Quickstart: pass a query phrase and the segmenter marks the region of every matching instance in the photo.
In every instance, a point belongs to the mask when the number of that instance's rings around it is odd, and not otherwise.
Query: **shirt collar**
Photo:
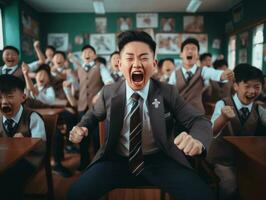
[[[247,107],[249,110],[250,113],[252,108],[253,103],[251,103],[247,105],[242,104],[237,95],[236,93],[233,97],[234,102],[236,106],[237,110],[239,110],[243,107]]]
[[[5,64],[2,69],[2,71],[5,71],[7,69],[11,69],[11,72],[15,71],[17,69],[18,65],[17,65],[10,67],[9,67]]]
[[[191,69],[186,69],[183,65],[181,68],[183,74],[186,75],[186,72],[191,71],[192,73],[192,75],[194,75],[198,67],[195,63],[193,66],[194,67],[189,68]]]
[[[130,87],[126,81],[126,96],[127,102],[129,101],[133,93],[137,92],[140,95],[144,101],[144,103],[147,99],[148,93],[149,92],[150,80],[149,80],[142,90],[136,91],[135,91],[131,88]]]
[[[22,114],[23,110],[23,106],[21,104],[18,112],[17,112],[15,116],[10,119],[14,120],[15,123],[18,124]],[[3,121],[4,123],[7,119],[4,115],[3,117]]]

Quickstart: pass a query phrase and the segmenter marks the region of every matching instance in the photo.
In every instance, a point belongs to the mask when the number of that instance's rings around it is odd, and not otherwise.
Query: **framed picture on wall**
[[[180,52],[181,43],[182,41],[181,34],[167,33],[160,33],[156,34],[156,42],[158,46],[157,50],[157,54],[179,54]]]
[[[183,19],[183,28],[184,32],[190,32],[199,33],[205,31],[203,30],[204,24],[204,20],[203,16],[184,16]]]
[[[173,18],[167,18],[163,17],[165,18],[161,18],[160,23],[162,32],[174,32],[175,26],[175,19]]]
[[[239,64],[243,63],[247,63],[247,49],[245,48],[241,49],[239,51],[239,63],[238,61]]]
[[[136,27],[139,28],[157,28],[158,26],[158,14],[156,13],[137,13],[136,16]]]
[[[49,33],[48,36],[48,40],[47,38],[48,44],[49,45],[55,46],[56,50],[63,51],[67,51],[68,49],[69,40],[68,33]]]
[[[107,25],[107,18],[105,17],[97,17],[95,18],[96,32],[99,33],[106,33]]]
[[[110,54],[116,50],[116,41],[115,34],[111,33],[107,33],[109,34],[91,34],[90,37],[90,45],[92,45],[95,49],[97,54],[101,54],[99,55],[106,54]]]
[[[22,29],[24,34],[29,36],[37,40],[38,38],[39,40],[39,23],[30,16],[27,14],[25,14],[27,13],[23,11],[21,12],[22,24]]]
[[[248,36],[249,36],[248,32],[244,32],[240,34],[240,45],[242,48],[246,48],[248,43]]]
[[[129,17],[119,17],[117,20],[117,25],[118,29],[116,30],[120,31],[124,31],[132,29],[132,19]]]
[[[199,42],[200,48],[200,52],[199,52],[200,54],[208,52],[208,35],[206,34],[182,34],[182,41],[183,41],[188,38],[191,37],[197,39]]]

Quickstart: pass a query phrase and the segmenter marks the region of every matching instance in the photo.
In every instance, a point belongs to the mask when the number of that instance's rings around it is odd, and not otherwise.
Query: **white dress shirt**
[[[123,123],[123,127],[120,136],[120,141],[117,148],[117,152],[122,155],[127,156],[129,155],[129,150],[130,140],[129,136],[130,124],[130,119],[129,115],[132,107],[133,105],[133,101],[131,97],[133,93],[135,93],[126,82],[126,100],[125,115]],[[147,100],[149,89],[150,81],[148,81],[145,87],[141,90],[140,91],[136,91],[141,97],[141,101],[143,101],[143,125],[142,136],[142,140],[143,142],[145,136],[150,136],[151,134],[150,140],[154,140],[153,136],[152,135],[152,131],[150,123],[150,119],[147,106]],[[158,151],[158,148],[154,146],[148,146],[142,145],[142,150],[144,154],[149,154]]]
[[[217,70],[210,67],[202,67],[202,70],[201,75],[204,81],[204,85],[207,86],[209,85],[209,80],[213,80],[216,81],[221,82],[221,78],[221,76],[224,71],[220,70]],[[184,67],[182,65],[181,69],[183,76],[184,74],[185,79],[187,79],[187,75],[188,76],[186,72],[191,71],[192,75],[194,75],[195,74],[198,67],[200,67],[195,64],[194,63],[193,67],[188,70]],[[176,85],[176,70],[174,70],[171,74],[169,80],[169,84]],[[226,81],[222,81],[223,82],[228,82]]]
[[[37,85],[34,87],[37,87],[38,91],[39,92],[37,96],[33,96],[32,92],[31,94],[32,98],[34,98],[42,102],[42,103],[52,105],[55,101],[56,98],[55,93],[54,88],[50,86],[48,87],[38,87]]]
[[[9,74],[13,74],[16,70],[18,67],[18,65],[17,65],[10,67],[6,66],[8,65],[4,65],[2,68],[2,74],[6,74],[6,69],[12,69],[7,73]]]
[[[37,113],[33,112],[30,117],[30,128],[29,126],[32,135],[30,136],[33,138],[40,138],[45,141],[46,139],[46,135],[44,123],[42,119]],[[20,119],[24,108],[22,107],[24,106],[20,106],[19,110],[14,117],[10,118],[15,122],[13,125],[13,127],[20,122]],[[4,115],[3,117],[3,124],[5,124],[5,122],[7,119]]]

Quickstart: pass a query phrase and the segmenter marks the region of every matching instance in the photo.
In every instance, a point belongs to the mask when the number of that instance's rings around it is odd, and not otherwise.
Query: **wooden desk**
[[[10,167],[16,162],[22,158],[33,149],[38,145],[41,143],[41,139],[25,138],[0,138],[0,174]]]
[[[229,136],[224,138],[237,149],[237,161],[236,159],[238,169],[237,178],[240,194],[242,200],[254,200],[252,199],[261,200],[265,200],[266,198],[266,156],[266,137],[259,137],[247,136],[245,137]]]
[[[64,108],[42,108],[38,109],[32,109],[42,115],[55,115],[60,113],[64,111]]]

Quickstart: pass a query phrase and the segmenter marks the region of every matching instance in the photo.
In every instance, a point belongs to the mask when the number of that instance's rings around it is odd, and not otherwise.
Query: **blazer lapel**
[[[107,144],[106,151],[109,151],[113,149],[114,145],[116,145],[120,133],[122,129],[124,117],[124,113],[126,97],[126,93],[125,82],[123,82],[117,91],[113,91],[118,93],[117,94],[117,95],[111,98],[111,105],[109,126],[108,139]]]
[[[164,105],[163,98],[160,94],[159,89],[157,88],[155,83],[151,80],[147,102],[147,106],[149,114],[151,127],[152,129],[153,135],[157,144],[161,149],[166,151],[167,149],[168,143],[166,135],[166,129],[164,115]]]

